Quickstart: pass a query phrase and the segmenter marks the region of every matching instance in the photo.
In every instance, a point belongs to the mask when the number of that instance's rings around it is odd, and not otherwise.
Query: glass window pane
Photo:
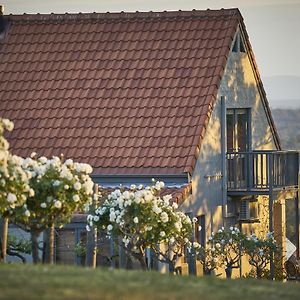
[[[237,146],[239,151],[246,151],[247,149],[247,118],[246,113],[241,113],[237,114],[237,141],[238,145]]]
[[[233,151],[234,149],[234,125],[233,114],[228,114],[227,117],[227,151]]]

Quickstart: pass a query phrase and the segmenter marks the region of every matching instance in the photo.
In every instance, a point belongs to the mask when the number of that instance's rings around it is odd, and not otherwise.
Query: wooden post
[[[269,157],[268,174],[269,172],[269,231],[272,232],[273,232],[273,179],[274,181],[273,172],[273,156],[272,153]],[[270,280],[273,280],[274,278],[274,258],[272,255],[270,262]]]
[[[225,97],[221,95],[221,146],[222,166],[222,223],[224,227],[225,225],[225,220],[227,213],[227,178],[226,157],[227,141],[226,132],[226,106]]]
[[[299,203],[299,192],[296,192],[295,203],[295,210],[296,214],[295,221],[295,229],[296,237],[297,257],[299,260],[300,256],[300,248],[299,250],[300,244],[300,238],[299,234],[300,230],[299,229],[300,224],[299,221],[299,208],[300,210]]]
[[[86,265],[93,268],[96,268],[97,248],[97,229],[95,228],[91,228],[91,230],[87,232],[87,246],[86,261]],[[99,192],[99,188],[97,184],[95,184],[93,202],[92,207],[92,211],[97,205],[97,201],[95,198],[99,199],[98,198]]]
[[[274,204],[274,236],[278,245],[280,249],[279,253],[275,254],[275,261],[276,269],[281,276],[285,275],[284,274],[284,264],[286,260],[286,225],[285,204],[285,199],[279,199],[283,201],[279,201],[275,203]]]
[[[8,227],[8,218],[1,218],[0,221],[0,233],[1,249],[0,262],[6,262],[7,245]]]

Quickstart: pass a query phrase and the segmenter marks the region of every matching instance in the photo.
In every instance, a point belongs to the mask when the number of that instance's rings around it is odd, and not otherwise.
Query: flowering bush
[[[257,278],[261,278],[271,259],[274,253],[278,252],[278,247],[272,233],[268,233],[266,238],[259,238],[253,234],[249,236],[243,241],[243,245],[244,251],[248,256],[249,264],[255,268]]]
[[[219,267],[221,267],[221,263],[217,256],[216,257],[215,251],[211,251],[215,249],[208,246],[207,247],[203,247],[199,249],[198,256],[199,260],[202,261],[204,274],[209,275],[215,270]]]
[[[109,236],[112,235],[120,237],[122,241],[121,245],[129,255],[137,259],[140,263],[143,269],[147,268],[145,257],[145,252],[146,248],[150,248],[156,255],[158,260],[168,263],[173,270],[177,259],[182,253],[184,245],[191,246],[190,238],[192,231],[192,222],[188,216],[181,212],[176,211],[177,207],[177,203],[170,204],[171,195],[160,197],[159,193],[164,186],[164,183],[159,181],[151,186],[145,188],[141,185],[137,187],[133,184],[129,190],[116,190],[111,193],[94,212],[87,217],[88,224],[87,229],[94,226],[106,231]],[[163,250],[157,245],[162,243],[168,246]]]
[[[30,188],[28,184],[28,178],[27,174],[21,167],[21,160],[19,157],[11,155],[8,150],[9,149],[9,145],[7,141],[3,136],[5,130],[11,131],[13,128],[13,123],[7,119],[0,119],[0,215],[4,215],[5,218],[9,213],[12,210],[16,207],[23,205],[25,203],[27,195],[30,191]]]
[[[35,154],[30,158],[22,159],[22,167],[29,176],[29,183],[31,187],[29,194],[23,206],[17,207],[10,211],[11,218],[19,225],[26,230],[30,231],[33,239],[32,241],[35,248],[37,247],[37,238],[40,232],[53,225],[58,226],[65,224],[69,221],[74,211],[78,210],[82,210],[91,203],[93,191],[93,183],[89,175],[92,171],[91,166],[74,162],[70,159],[63,161],[58,157],[53,156],[50,160],[45,157],[37,158]],[[32,255],[37,255],[36,249]]]
[[[87,204],[92,203],[93,183],[89,175],[92,171],[92,168],[86,164],[75,163],[70,159],[63,162],[60,158],[55,156],[50,159],[43,157],[38,158],[34,157],[22,160],[22,166],[29,176],[29,183],[31,187],[30,194],[25,203],[22,207],[14,210],[13,216],[16,222],[21,224],[30,231],[33,227],[37,230],[42,230],[54,224],[58,226],[67,223],[75,210],[83,210]]]
[[[239,229],[235,227],[230,227],[230,230],[225,230],[223,226],[217,233],[213,233],[208,242],[208,246],[210,247],[211,255],[219,260],[219,264],[225,267],[226,276],[230,278],[233,268],[238,268],[240,259],[243,252],[243,242],[245,238],[245,234],[241,233]]]
[[[22,169],[21,162],[21,157],[13,156],[9,154],[7,158],[5,172],[0,171],[1,178],[0,181],[0,212],[4,217],[8,217],[13,214],[14,210],[18,207],[22,207],[26,201],[28,196],[34,192],[29,185],[29,179],[28,174]]]
[[[0,118],[0,172],[3,174],[7,174],[7,161],[9,154],[8,150],[9,146],[9,144],[2,134],[4,134],[4,130],[12,131],[13,129],[13,123],[7,119],[4,119]]]

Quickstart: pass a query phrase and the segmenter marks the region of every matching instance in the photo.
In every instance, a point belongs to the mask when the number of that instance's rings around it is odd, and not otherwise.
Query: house
[[[243,20],[238,8],[221,10],[158,12],[27,15],[15,15],[1,16],[0,51],[1,115],[15,122],[15,130],[8,136],[12,151],[16,154],[25,157],[34,151],[44,156],[60,155],[91,164],[94,170],[93,180],[105,188],[131,184],[150,183],[151,178],[163,180],[181,204],[179,209],[198,218],[202,228],[194,237],[203,244],[209,235],[222,226],[238,225],[244,232],[262,234],[274,230],[278,241],[285,251],[285,199],[293,199],[297,206],[297,225],[299,221],[298,183],[299,153],[294,151],[281,151],[279,140]],[[68,225],[71,241],[80,241],[82,221],[80,216],[76,216],[73,223]],[[299,258],[299,226],[297,226],[297,251]],[[66,242],[64,238],[57,241],[58,246]]]

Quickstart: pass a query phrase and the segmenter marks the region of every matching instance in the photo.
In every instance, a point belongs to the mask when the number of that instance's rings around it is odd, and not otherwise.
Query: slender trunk
[[[175,275],[176,274],[175,271],[175,264],[171,261],[168,262],[169,266],[169,274],[171,275]]]
[[[142,270],[147,270],[148,268],[147,264],[146,263],[145,259],[143,255],[139,255],[135,256],[139,262]]]
[[[225,269],[226,277],[227,279],[231,279],[232,275],[232,267],[230,266]]]
[[[262,277],[262,269],[258,267],[256,270],[257,275],[257,279],[261,279]]]
[[[41,233],[35,230],[33,230],[29,233],[31,233],[32,249],[32,255],[33,263],[36,264],[40,262],[39,255],[38,238],[40,234]]]
[[[45,263],[52,264],[53,264],[54,260],[54,237],[55,231],[54,224],[52,224],[51,227],[46,230],[45,237]]]
[[[0,262],[4,262],[6,261],[7,245],[8,226],[8,218],[2,218],[4,219],[0,219],[0,228],[1,232],[0,233],[0,242],[1,246],[0,257]]]

